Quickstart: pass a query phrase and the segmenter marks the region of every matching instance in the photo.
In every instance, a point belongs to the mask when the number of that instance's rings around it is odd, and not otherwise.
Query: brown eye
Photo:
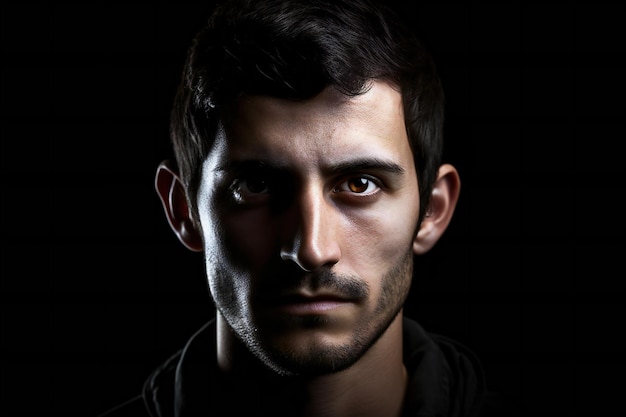
[[[253,177],[251,176],[235,180],[230,187],[230,191],[235,201],[240,204],[255,203],[260,203],[267,200],[270,194],[270,182],[265,177],[259,176]]]
[[[367,195],[372,194],[379,190],[380,188],[376,182],[372,179],[366,176],[356,176],[347,179],[339,184],[335,189],[336,192],[348,192],[354,194],[363,194]]]
[[[247,190],[251,193],[261,193],[267,191],[268,185],[264,178],[248,178],[245,183]]]
[[[353,192],[357,193],[361,193],[365,192],[368,188],[370,183],[370,181],[364,178],[360,177],[358,178],[354,178],[347,181],[348,188]]]

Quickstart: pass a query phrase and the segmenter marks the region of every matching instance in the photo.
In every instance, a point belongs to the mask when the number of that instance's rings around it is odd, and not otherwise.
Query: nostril
[[[322,187],[315,183],[310,187],[305,187],[298,200],[298,204],[294,206],[293,214],[285,224],[281,252],[281,259],[295,263],[301,270],[310,272],[322,267],[336,264],[342,255],[339,246],[337,229],[331,226],[336,224],[336,216],[335,207],[327,202]]]
[[[303,248],[297,247],[297,249],[286,251],[281,251],[281,259],[288,262],[293,262],[293,264],[297,265],[299,269],[305,272],[311,272],[323,267],[331,266],[337,263],[340,257],[336,255],[335,251],[328,251],[328,253],[313,253],[310,251],[303,250]]]
[[[300,248],[298,243],[292,249],[288,250],[281,250],[280,256],[282,260],[292,262],[300,268],[303,272],[309,272],[313,271],[316,267],[311,265],[307,265],[303,260],[301,256],[299,256]]]

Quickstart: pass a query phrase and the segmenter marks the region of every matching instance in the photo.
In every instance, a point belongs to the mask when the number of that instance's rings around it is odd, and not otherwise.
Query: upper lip
[[[294,292],[286,292],[262,297],[263,301],[272,304],[310,303],[320,301],[327,301],[346,302],[353,301],[353,299],[340,294],[329,292],[315,292],[298,291]]]

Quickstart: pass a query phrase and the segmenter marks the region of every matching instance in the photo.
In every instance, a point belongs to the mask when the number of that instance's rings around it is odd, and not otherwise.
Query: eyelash
[[[266,198],[268,194],[270,189],[269,185],[267,185],[268,181],[264,181],[266,182],[265,189],[263,192],[254,192],[249,190],[248,181],[252,176],[248,175],[243,177],[235,179],[229,188],[230,193],[236,202],[242,204],[261,199],[261,200]],[[243,187],[248,188],[248,190],[242,190]]]
[[[361,196],[369,196],[374,194],[378,192],[381,188],[381,186],[377,180],[372,177],[365,175],[358,176],[349,177],[339,183],[333,190],[333,192],[346,192]],[[364,180],[366,183],[366,190],[362,192],[358,192],[351,189],[349,183],[355,180]],[[368,191],[371,187],[375,187],[375,190]],[[342,185],[346,185],[346,187],[342,187]]]
[[[260,201],[264,201],[273,190],[279,188],[276,184],[281,184],[278,180],[269,176],[264,179],[263,174],[255,173],[253,174],[247,174],[235,179],[229,188],[232,195],[236,202],[241,203]],[[377,178],[367,175],[355,175],[351,176],[344,176],[332,189],[332,193],[347,193],[346,197],[354,196],[357,198],[365,198],[374,196],[383,188],[380,182]],[[351,189],[349,183],[359,179],[366,184],[366,189],[362,192],[358,192]],[[255,192],[249,189],[249,180],[260,180],[263,185],[262,191]],[[241,190],[246,187],[248,190]],[[286,183],[284,186],[289,187]]]

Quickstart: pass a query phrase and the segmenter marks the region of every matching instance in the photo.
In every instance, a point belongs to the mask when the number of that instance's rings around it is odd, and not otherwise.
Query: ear
[[[413,250],[415,254],[420,255],[426,253],[432,248],[442,235],[448,226],[452,218],[458,199],[460,191],[460,178],[458,172],[455,167],[449,164],[443,164],[438,171],[438,176],[432,191],[430,203],[413,243]]]
[[[194,223],[186,199],[186,190],[171,162],[166,160],[160,163],[157,169],[155,179],[155,187],[164,209],[168,221],[170,226],[178,238],[184,246],[193,251],[198,252],[202,251],[203,247],[201,235]]]

